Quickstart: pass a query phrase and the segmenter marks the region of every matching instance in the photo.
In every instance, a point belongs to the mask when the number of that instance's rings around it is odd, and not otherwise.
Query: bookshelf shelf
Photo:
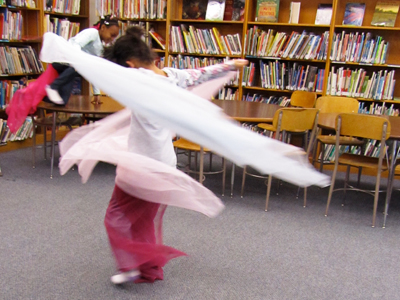
[[[247,25],[258,26],[280,27],[296,27],[296,28],[300,27],[309,28],[307,27],[314,28],[328,29],[331,27],[328,25],[319,25],[307,23],[302,24],[302,23],[297,24],[291,23],[281,23],[261,22],[256,22],[252,21],[254,22],[247,22]]]
[[[189,23],[197,23],[216,24],[231,24],[243,26],[243,22],[239,21],[219,21],[201,20],[183,19],[171,19],[170,22]]]
[[[375,26],[360,26],[342,25],[335,25],[335,28],[340,29],[346,29],[357,30],[366,31],[371,30],[390,31],[399,31],[400,29],[400,28],[394,27]]]
[[[271,60],[277,60],[286,61],[301,62],[305,62],[320,63],[324,64],[327,62],[324,60],[316,60],[298,59],[292,58],[274,57],[255,56],[246,55],[245,58],[248,59],[252,59]]]
[[[57,17],[61,17],[76,18],[86,19],[90,17],[88,15],[84,15],[70,14],[63,13],[51,12],[47,11],[43,13],[46,15],[48,15]]]

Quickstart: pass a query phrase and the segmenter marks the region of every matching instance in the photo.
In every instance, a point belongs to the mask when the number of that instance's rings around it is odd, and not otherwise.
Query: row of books
[[[399,116],[399,109],[396,109],[392,103],[388,108],[385,103],[379,104],[381,103],[372,103],[368,104],[364,102],[360,102],[358,113],[368,114],[383,115],[395,116]]]
[[[355,146],[341,145],[339,149],[339,154],[345,153],[349,153],[359,155],[361,154],[366,156],[375,157],[379,157],[379,156],[381,149],[381,145],[379,141],[373,140],[368,140],[365,146],[364,151],[359,147]],[[323,161],[329,163],[333,163],[335,160],[335,152],[336,146],[334,145],[327,145],[325,148],[325,152],[323,153],[321,152],[319,157],[320,161],[321,159],[324,154]],[[387,146],[386,145],[385,148],[385,152],[387,148]]]
[[[13,96],[16,91],[24,86],[24,83],[20,81],[14,80],[1,80],[0,83],[0,109],[5,109],[6,107],[10,102]]]
[[[15,141],[20,141],[24,140],[28,138],[32,138],[33,132],[33,124],[32,119],[31,117],[27,117],[22,126],[20,127],[16,133],[12,133],[7,125],[7,121],[2,119],[0,119],[0,145],[5,144],[10,141],[10,142]]]
[[[277,60],[266,63],[262,61],[260,63],[260,75],[261,87],[268,89],[285,90],[304,90],[309,91],[322,92],[324,75],[325,70],[324,69],[309,65],[301,65],[296,62],[292,63],[281,62]],[[243,68],[242,86],[252,86],[256,85],[254,76],[256,67],[255,63],[250,63],[250,65]]]
[[[80,9],[80,4],[81,0],[45,0],[43,1],[44,7],[44,11],[49,12],[61,13],[68,14],[79,15]]]
[[[181,24],[180,26],[171,26],[170,35],[170,49],[173,52],[200,54],[212,54],[217,55],[221,54],[226,55],[240,55],[242,51],[241,44],[240,34],[229,34],[225,36],[221,35],[216,27],[209,29],[198,29],[191,25],[187,28],[185,24]]]
[[[1,64],[0,71],[0,75],[26,74],[35,74],[43,72],[44,70],[43,66],[37,55],[36,51],[30,46],[18,47],[4,46],[0,46],[0,60]]]
[[[52,18],[48,14],[44,16],[44,24],[45,32],[51,32],[56,33],[56,34],[61,36],[67,40],[72,37],[76,35],[79,32],[80,28],[80,23],[78,22],[72,22],[66,19]]]
[[[245,39],[245,53],[248,55],[262,57],[275,57],[313,60],[314,59],[321,60],[326,59],[327,55],[328,42],[329,38],[329,32],[327,31],[320,35],[303,31],[301,34],[297,32],[293,31],[290,35],[285,32],[275,32],[274,28],[267,31],[259,29],[257,25],[248,30]]]
[[[219,89],[218,98],[218,99],[223,100],[239,100],[239,90],[234,88],[227,87],[223,87],[220,91]]]
[[[374,39],[370,32],[364,33],[355,32],[347,33],[343,30],[342,34],[338,33],[334,35],[332,43],[331,54],[330,56],[333,61],[366,63],[377,64],[385,64],[389,45],[389,42],[384,40],[381,36],[376,36]]]
[[[184,69],[189,69],[200,68],[212,65],[219,64],[224,62],[224,59],[220,58],[210,57],[202,57],[184,56],[180,55],[174,56],[170,55],[172,56],[168,56],[168,66],[173,68]]]
[[[321,92],[323,87],[324,69],[309,65],[305,66],[294,63],[294,64],[277,61],[271,61],[267,63],[260,62],[261,87],[269,89],[292,90],[316,91]]]
[[[275,96],[277,95],[266,96],[258,94],[254,94],[252,95],[248,93],[248,94],[242,96],[242,101],[255,102],[265,103],[270,104],[275,104],[286,107],[290,105],[290,100],[291,99],[286,96]]]
[[[197,57],[177,55],[178,56],[168,56],[168,66],[172,68],[185,69],[196,69],[223,63],[226,61],[226,58],[222,59],[223,58],[203,57]],[[227,85],[234,86],[238,86],[239,74],[238,70],[237,73],[230,81],[225,84]]]
[[[336,70],[333,66],[328,78],[327,94],[339,96],[357,97],[362,98],[378,100],[388,100],[393,99],[393,94],[396,81],[394,78],[395,70],[381,70],[376,72],[374,71],[371,75],[367,75],[367,71],[361,68],[354,70],[346,69],[342,67]]]
[[[0,29],[1,39],[6,40],[20,40],[22,37],[22,29],[23,17],[21,13],[22,12],[19,12],[11,11],[6,8],[0,8]]]
[[[5,6],[22,7],[33,8],[37,8],[36,4],[36,0],[0,0],[0,6]]]
[[[101,16],[108,15],[113,15],[120,18],[147,19],[166,19],[166,8],[167,0],[96,0],[96,8],[97,14]]]

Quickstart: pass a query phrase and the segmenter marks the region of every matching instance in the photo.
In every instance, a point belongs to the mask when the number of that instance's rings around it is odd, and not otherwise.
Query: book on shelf
[[[315,24],[318,25],[330,25],[332,16],[332,4],[320,3],[318,6],[318,7],[315,20]]]
[[[153,30],[151,30],[150,29],[149,34],[153,39],[153,40],[157,42],[158,46],[159,45],[164,51],[166,47],[165,48],[166,43],[165,39],[159,34]]]
[[[223,20],[227,21],[231,21],[233,18],[233,0],[225,0],[225,9],[223,17]]]
[[[278,22],[280,0],[257,0],[256,9],[256,21],[259,22],[271,22],[275,23]]]
[[[373,26],[394,27],[398,12],[399,11],[400,1],[378,1],[375,7],[375,10],[372,18],[371,25]]]
[[[365,3],[346,3],[345,11],[344,16],[342,23],[343,25],[347,25],[362,26],[363,19],[364,17],[365,7]]]
[[[299,18],[301,2],[291,2],[290,5],[290,15],[288,24],[289,23],[294,24],[298,24],[299,22]]]
[[[207,5],[208,1],[206,0],[183,0],[182,13],[182,19],[184,19],[205,20],[206,11],[207,9]]]
[[[242,21],[244,20],[245,4],[245,0],[233,0],[233,8],[232,17],[232,21]]]
[[[224,17],[225,7],[225,1],[227,0],[208,0],[207,8],[206,13],[205,19],[211,21],[222,21]]]

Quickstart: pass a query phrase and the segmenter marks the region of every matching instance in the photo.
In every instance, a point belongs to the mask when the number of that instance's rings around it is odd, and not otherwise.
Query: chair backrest
[[[282,131],[295,132],[303,132],[313,130],[316,124],[316,120],[319,110],[315,108],[282,108],[277,111],[274,116],[273,123],[274,128],[276,128],[278,132]]]
[[[322,96],[317,99],[315,107],[319,109],[321,113],[357,113],[359,108],[359,103],[357,99],[349,97],[329,96]]]
[[[338,115],[336,123],[337,132],[341,135],[384,141],[390,137],[391,126],[389,121],[387,118],[375,115],[364,114],[350,113],[343,113]]]
[[[316,102],[317,96],[318,95],[314,92],[304,91],[294,91],[291,96],[290,101],[290,105],[294,107],[309,108],[314,108]]]

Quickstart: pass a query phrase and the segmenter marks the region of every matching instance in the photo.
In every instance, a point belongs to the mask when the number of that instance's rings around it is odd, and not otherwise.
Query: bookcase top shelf
[[[164,19],[157,19],[141,18],[124,18],[118,17],[118,20],[122,21],[126,21],[141,22],[165,22],[168,20]]]
[[[174,55],[189,56],[209,57],[217,57],[226,58],[227,56],[233,58],[239,58],[242,56],[240,55],[236,55],[218,54],[209,54],[191,53],[187,53],[173,52],[169,52],[170,55]]]
[[[186,23],[200,23],[217,24],[236,24],[243,25],[243,21],[217,21],[205,20],[187,19],[172,19],[169,21],[173,22]]]
[[[249,59],[256,59],[275,60],[289,61],[300,62],[305,62],[322,63],[326,63],[326,60],[321,60],[303,59],[290,58],[274,57],[256,56],[254,56],[246,55],[246,58]]]
[[[343,25],[335,25],[335,28],[342,29],[350,29],[355,30],[353,29],[360,30],[386,30],[392,30],[396,31],[400,30],[400,28],[398,27],[394,27],[376,26],[361,26]]]
[[[10,10],[19,10],[36,11],[40,11],[40,8],[31,8],[24,6],[12,6],[0,5],[0,8],[6,8]]]
[[[380,64],[362,63],[349,62],[341,61],[331,61],[332,64],[339,64],[355,66],[366,67],[371,67],[388,68],[400,68],[400,65],[388,64]]]
[[[289,23],[282,23],[264,22],[247,22],[248,25],[268,26],[276,26],[283,27],[281,26],[290,27],[307,27],[320,28],[324,28],[329,29],[330,27],[330,25],[319,25],[307,23],[303,24],[301,23],[297,24]]]
[[[74,14],[61,13],[46,11],[44,11],[44,14],[55,16],[67,17],[80,18],[87,18],[90,16],[86,15]]]

